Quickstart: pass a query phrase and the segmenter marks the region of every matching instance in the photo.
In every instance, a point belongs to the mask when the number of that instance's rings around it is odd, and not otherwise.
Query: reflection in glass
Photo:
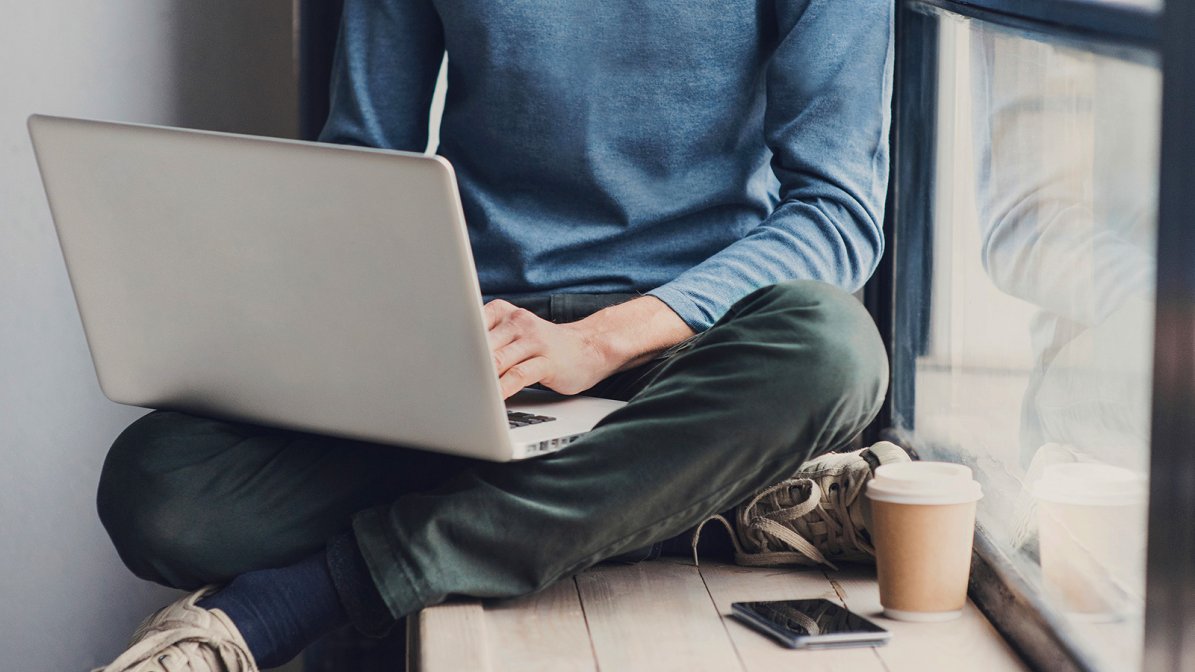
[[[1029,463],[1043,450],[1064,449],[1105,462],[1143,468],[1148,427],[1148,374],[1152,340],[1151,325],[1153,296],[1156,169],[1155,139],[1143,136],[1150,100],[1140,95],[1151,74],[1139,66],[982,29],[973,38],[974,107],[972,111],[977,163],[977,204],[983,266],[997,289],[1038,306],[1029,328],[1034,357],[1033,375],[1026,395],[1020,435],[1023,460]]]
[[[1045,466],[1032,485],[1032,495],[1037,511],[1035,519],[1043,585],[1047,596],[1055,607],[1077,618],[1094,621],[1113,621],[1139,611],[1142,596],[1143,550],[1139,543],[1147,493],[1143,476],[1128,469],[1092,462],[1062,462]]]
[[[978,523],[1043,590],[1048,599],[1100,648],[1103,628],[1115,628],[1116,648],[1102,651],[1106,663],[1118,669],[1138,665],[1144,580],[1145,517],[1154,303],[1157,169],[1160,83],[1157,68],[973,21],[940,19],[936,162],[927,250],[898,249],[902,269],[932,268],[927,288],[898,284],[898,311],[916,311],[924,320],[903,320],[897,324],[926,324],[927,333],[916,358],[915,400],[896,399],[896,409],[912,408],[912,417],[896,417],[909,439],[923,454],[968,462],[986,485]]]

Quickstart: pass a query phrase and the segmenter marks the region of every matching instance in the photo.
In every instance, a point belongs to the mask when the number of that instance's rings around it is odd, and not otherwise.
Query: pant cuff
[[[326,546],[326,561],[341,604],[355,628],[364,635],[374,637],[384,637],[392,628],[397,620],[387,606],[373,580],[363,555],[352,532],[346,532],[331,539]]]
[[[374,588],[392,618],[396,620],[415,613],[427,605],[426,588],[421,592],[415,584],[422,577],[412,576],[410,564],[397,553],[402,546],[387,523],[385,506],[361,511],[353,516],[353,531],[356,541],[356,547],[366,566]]]

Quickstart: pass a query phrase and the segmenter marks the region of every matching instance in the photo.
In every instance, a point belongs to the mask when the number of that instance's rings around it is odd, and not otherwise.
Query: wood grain
[[[459,600],[424,609],[413,617],[409,626],[419,641],[411,650],[410,662],[414,670],[425,672],[459,672],[470,671],[487,672],[491,670],[489,650],[485,628],[485,612],[479,600]]]
[[[670,561],[653,561],[631,566],[598,566],[576,577],[599,669],[612,672],[731,672],[744,670],[696,567]]]
[[[494,672],[596,672],[596,666],[584,614],[574,579],[570,577],[559,581],[540,593],[516,599],[497,601],[487,604],[485,610],[487,639],[491,655],[490,663]]]
[[[890,672],[930,672],[981,669],[985,672],[1024,671],[1029,670],[969,600],[960,619],[939,623],[917,623],[897,621],[883,617],[873,568],[851,567],[839,572],[827,572],[827,576],[849,608],[892,632],[894,636],[888,645],[874,649]]]
[[[612,565],[595,567],[573,579],[563,580],[539,594],[503,601],[460,600],[429,608],[411,619],[411,672],[535,672],[775,672],[779,670],[866,672],[930,672],[981,669],[986,672],[1021,671],[1027,669],[970,602],[959,620],[942,623],[907,623],[883,618],[872,568],[853,568],[837,571],[745,568],[706,561],[699,570],[686,560],[669,558],[632,566]],[[729,617],[732,601],[819,598],[835,600],[893,632],[892,642],[884,647],[805,651],[788,650]]]
[[[746,626],[731,616],[731,603],[739,601],[824,598],[841,604],[831,584],[819,569],[801,570],[749,568],[703,561],[700,569],[706,585],[733,642],[741,662],[748,672],[773,672],[777,670],[800,670],[804,672],[883,672],[885,668],[872,647],[805,651],[789,649]]]

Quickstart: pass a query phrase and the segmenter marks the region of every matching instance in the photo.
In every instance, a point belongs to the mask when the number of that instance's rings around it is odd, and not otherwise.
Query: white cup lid
[[[873,479],[868,483],[866,494],[872,500],[904,504],[952,504],[972,502],[982,498],[981,485],[973,479],[971,470],[964,465],[944,462],[907,462],[884,465],[877,468]]]
[[[1032,486],[1032,494],[1036,499],[1056,503],[1095,506],[1139,505],[1145,501],[1148,491],[1145,475],[1121,467],[1091,462],[1076,462],[1048,465],[1043,469],[1042,474]]]

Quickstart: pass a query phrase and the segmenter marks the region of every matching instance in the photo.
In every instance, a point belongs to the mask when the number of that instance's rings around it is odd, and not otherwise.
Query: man
[[[886,387],[885,354],[870,319],[848,294],[867,280],[882,250],[881,219],[886,187],[892,12],[886,0],[804,0],[702,4],[690,0],[466,3],[459,0],[347,0],[325,141],[422,151],[427,141],[429,105],[444,51],[451,55],[440,152],[457,170],[486,307],[490,340],[504,395],[531,385],[631,400],[579,442],[547,458],[500,465],[163,412],[146,415],[116,440],[98,490],[100,515],[126,564],[143,578],[186,589],[215,584],[157,614],[109,670],[251,670],[280,664],[328,629],[350,621],[365,633],[384,633],[396,620],[453,594],[493,597],[526,594],[609,557],[651,548],[791,474],[809,458],[843,447],[874,416]],[[855,487],[884,456],[870,452],[821,462],[818,475]],[[738,531],[744,551],[798,555],[760,525]],[[778,493],[753,505],[746,527],[773,514],[789,494]],[[834,528],[854,540],[858,515],[840,498]],[[833,533],[826,547],[849,556],[860,548]],[[803,557],[821,553],[806,543]]]

